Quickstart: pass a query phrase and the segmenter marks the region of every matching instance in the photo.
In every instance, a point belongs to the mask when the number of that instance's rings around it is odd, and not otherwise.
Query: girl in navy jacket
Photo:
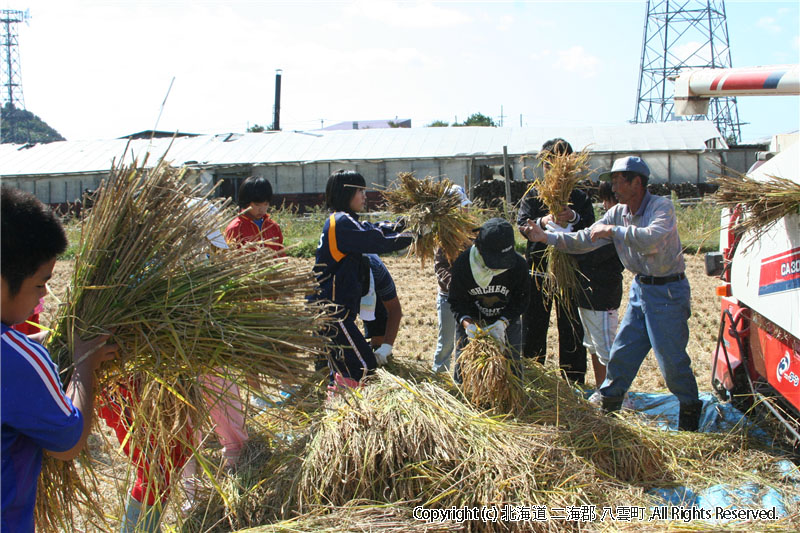
[[[335,313],[336,321],[328,361],[335,382],[356,386],[377,364],[373,351],[356,325],[355,319],[358,314],[362,295],[369,287],[369,262],[363,254],[371,253],[380,254],[402,249],[410,245],[413,239],[409,233],[399,233],[399,224],[388,222],[373,224],[359,220],[358,212],[363,211],[366,199],[364,177],[356,171],[338,170],[329,177],[326,188],[326,204],[332,211],[324,225],[316,253],[315,274],[320,285],[319,299],[331,301],[337,306]]]

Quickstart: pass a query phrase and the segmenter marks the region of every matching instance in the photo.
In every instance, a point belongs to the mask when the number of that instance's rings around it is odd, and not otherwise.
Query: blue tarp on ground
[[[696,512],[694,516],[703,515],[705,521],[718,523],[745,519],[744,514],[728,513],[720,510],[773,510],[778,519],[787,515],[785,499],[776,489],[748,482],[739,485],[731,484],[719,484],[697,491],[687,487],[665,488],[654,488],[647,492],[664,500],[664,505],[686,509],[696,508],[704,512]],[[700,426],[702,432],[727,432],[736,427],[747,427],[750,435],[769,443],[767,434],[750,423],[742,413],[730,404],[720,402],[712,393],[704,393],[699,396],[704,403]],[[670,394],[640,393],[631,392],[629,396],[635,410],[647,417],[655,419],[666,430],[675,430],[678,425],[679,402],[675,396]],[[800,467],[787,460],[782,460],[777,465],[783,473],[783,479],[788,485],[796,487],[795,501],[800,501]]]

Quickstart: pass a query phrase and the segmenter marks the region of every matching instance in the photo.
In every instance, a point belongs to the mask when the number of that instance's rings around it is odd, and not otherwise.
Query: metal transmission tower
[[[654,0],[647,2],[647,16],[645,22],[636,110],[633,122],[661,122],[673,120],[705,120],[707,116],[677,117],[673,115],[673,82],[667,78],[676,76],[681,69],[704,68],[732,68],[724,0]],[[741,139],[740,125],[735,97],[711,98],[708,118],[715,122],[720,133],[727,139],[733,138],[738,143]]]
[[[18,109],[25,109],[21,80],[17,30],[16,24],[29,20],[29,13],[17,10],[1,9],[0,14],[0,22],[3,26],[2,47],[2,101],[3,105],[10,103]]]

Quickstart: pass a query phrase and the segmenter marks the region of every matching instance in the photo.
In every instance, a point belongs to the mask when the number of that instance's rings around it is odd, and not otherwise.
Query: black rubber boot
[[[602,397],[602,409],[604,413],[610,413],[618,411],[621,409],[624,397]]]
[[[698,400],[698,401],[689,404],[681,403],[680,405],[678,429],[684,431],[698,431],[703,407],[703,402]]]

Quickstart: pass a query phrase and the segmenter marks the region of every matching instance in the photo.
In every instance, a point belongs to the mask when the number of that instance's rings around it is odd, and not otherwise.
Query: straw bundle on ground
[[[242,488],[230,489],[229,508],[207,513],[204,525],[189,531],[222,531],[226,527],[253,525],[245,509],[264,520],[265,509],[277,517],[305,512],[298,518],[256,530],[323,531],[337,528],[335,520],[343,520],[341,528],[353,524],[335,511],[325,517],[316,514],[340,507],[372,502],[372,512],[380,513],[387,505],[403,514],[420,504],[429,509],[503,504],[544,505],[550,510],[568,505],[625,506],[648,506],[662,503],[645,495],[646,489],[684,484],[697,490],[724,481],[751,481],[776,488],[789,498],[794,489],[790,481],[781,481],[775,455],[751,449],[742,435],[706,435],[687,432],[669,432],[643,425],[635,416],[609,417],[597,413],[555,374],[528,368],[525,376],[527,391],[536,386],[540,397],[526,404],[526,411],[513,422],[508,418],[490,417],[459,401],[456,391],[448,392],[432,383],[414,383],[381,371],[367,387],[338,398],[321,410],[311,439],[303,429],[292,442],[273,442],[270,453],[248,462],[256,474],[236,473]],[[469,531],[518,530],[522,531],[579,529],[587,523],[552,520],[545,522],[494,523],[472,522],[461,524]],[[647,525],[667,530],[674,524],[660,523]],[[599,530],[615,523],[593,523]],[[532,413],[540,408],[552,411],[546,415]],[[539,423],[521,423],[529,415]],[[788,510],[796,513],[797,501]],[[369,529],[368,520],[358,523]],[[549,417],[558,423],[542,422]]]
[[[548,154],[543,179],[536,179],[531,186],[536,189],[539,198],[548,209],[551,215],[556,216],[569,206],[569,198],[576,184],[587,177],[589,153],[586,148],[580,152],[569,154]],[[542,291],[547,296],[561,302],[573,302],[580,287],[577,264],[573,256],[548,246],[545,252],[547,268],[544,278],[535,277],[536,283],[542,283]]]
[[[511,504],[563,506],[595,503],[603,499],[594,482],[595,476],[588,465],[558,443],[558,428],[517,424],[487,417],[431,383],[415,384],[379,370],[375,381],[352,395],[338,399],[331,406],[332,410],[321,420],[305,454],[299,489],[301,511],[316,505],[343,505],[354,498],[385,502],[401,501],[440,508]],[[469,523],[472,530],[494,530],[492,523]],[[554,524],[524,524],[524,529],[550,529]]]
[[[430,176],[419,180],[410,172],[399,173],[393,187],[383,192],[389,210],[406,218],[406,229],[418,235],[411,247],[410,253],[419,257],[424,265],[425,261],[433,258],[436,247],[442,247],[450,263],[454,262],[458,255],[471,244],[475,236],[473,230],[480,225],[473,216],[461,209],[461,197],[451,190],[452,182],[447,179],[436,180]]]
[[[736,221],[735,230],[742,233],[749,232],[747,246],[756,241],[778,221],[789,214],[800,214],[800,184],[788,179],[775,176],[770,176],[764,181],[754,179],[728,168],[724,168],[722,173],[718,173],[712,182],[720,186],[715,195],[719,204],[725,207],[734,208],[738,205],[744,206],[744,214]]]
[[[294,268],[264,249],[213,252],[206,235],[226,225],[224,212],[211,213],[206,202],[195,200],[203,195],[183,182],[183,173],[161,160],[152,170],[143,170],[135,164],[114,168],[99,190],[90,216],[84,221],[72,281],[58,316],[49,349],[62,371],[62,381],[67,384],[71,374],[73,335],[88,338],[112,330],[112,342],[119,344],[119,356],[99,371],[99,390],[106,392],[137,420],[130,426],[130,445],[156,454],[147,458],[155,464],[160,454],[178,444],[192,447],[190,429],[208,427],[208,403],[202,397],[219,398],[221,391],[204,389],[200,375],[220,375],[235,383],[244,382],[243,376],[267,375],[285,384],[298,383],[310,375],[309,353],[322,353],[325,339],[317,335],[328,319],[322,309],[306,303],[305,296],[317,289],[310,271]],[[37,501],[37,524],[43,529],[68,528],[74,488],[47,460]]]
[[[506,413],[514,413],[521,410],[524,402],[524,393],[520,379],[514,373],[512,369],[512,362],[504,353],[505,347],[499,344],[494,338],[487,334],[478,336],[467,344],[460,354],[459,361],[462,380],[461,389],[466,399],[475,406],[482,409],[493,409],[497,414]]]

